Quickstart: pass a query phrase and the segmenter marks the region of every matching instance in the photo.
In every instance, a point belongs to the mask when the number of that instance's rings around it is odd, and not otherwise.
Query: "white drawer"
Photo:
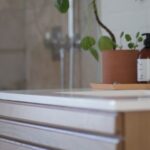
[[[21,143],[9,140],[8,140],[1,138],[0,139],[0,150],[45,150],[47,149],[40,148],[33,146]]]
[[[118,150],[119,146],[121,142],[121,139],[116,137],[107,137],[99,135],[88,134],[70,131],[59,129],[57,129],[28,124],[15,122],[6,120],[0,120],[0,133],[2,136],[6,136],[12,138],[14,138],[20,140],[29,142],[43,146],[49,147],[53,147],[57,149],[70,150]]]
[[[2,102],[1,100],[0,105],[0,116],[5,117],[13,118],[21,120],[23,120],[31,122],[35,122],[43,125],[56,126],[78,130],[84,130],[90,132],[102,133],[107,134],[115,135],[117,133],[118,135],[121,131],[121,127],[122,128],[120,119],[121,117],[116,113],[106,113],[97,111],[87,110],[73,109],[69,108],[69,109],[59,107],[55,107],[42,105],[37,105],[35,104],[29,105],[25,103],[24,104],[16,103]]]

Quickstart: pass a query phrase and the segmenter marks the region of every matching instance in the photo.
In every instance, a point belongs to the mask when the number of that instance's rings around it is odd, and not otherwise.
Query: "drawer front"
[[[13,141],[0,138],[0,150],[47,150],[45,149],[40,148],[25,144]]]
[[[57,149],[70,150],[119,150],[119,147],[122,141],[118,138],[99,136],[101,135],[87,134],[79,132],[68,131],[66,130],[51,128],[28,124],[16,122],[5,120],[1,120],[0,123],[0,133],[2,136],[6,136],[13,139],[17,139],[21,141],[25,141],[29,143],[32,143],[40,145],[44,147],[53,147]]]
[[[103,112],[87,110],[71,109],[57,107],[38,105],[19,104],[17,103],[9,103],[0,102],[0,116],[4,117],[14,118],[20,120],[25,120],[27,121],[39,123],[43,125],[56,126],[78,130],[83,130],[88,132],[92,132],[108,134],[114,135],[117,133],[118,135],[121,131],[121,126],[120,122],[121,118],[117,113],[103,113]]]

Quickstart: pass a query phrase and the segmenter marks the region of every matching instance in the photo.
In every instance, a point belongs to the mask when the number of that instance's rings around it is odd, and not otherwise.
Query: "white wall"
[[[108,0],[101,0],[100,8],[101,16],[101,17],[103,21],[113,32],[116,36],[117,37],[119,36],[122,31],[123,31],[133,34],[131,35],[135,35],[138,31],[142,33],[149,32],[150,32],[150,16],[149,18],[150,10],[150,1],[148,0],[112,0],[114,1]]]

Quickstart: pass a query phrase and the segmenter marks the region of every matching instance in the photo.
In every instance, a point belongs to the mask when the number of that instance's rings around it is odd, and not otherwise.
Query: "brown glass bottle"
[[[139,54],[139,56],[137,62],[137,79],[139,83],[149,83],[150,81],[150,33],[144,33],[146,34],[142,34],[146,36],[146,40],[145,38],[144,43],[145,46],[141,51]]]

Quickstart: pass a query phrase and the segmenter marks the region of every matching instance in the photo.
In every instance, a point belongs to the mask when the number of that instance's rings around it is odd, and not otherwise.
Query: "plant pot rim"
[[[132,50],[125,49],[121,50],[115,50],[109,51],[111,50],[107,51],[102,51],[102,53],[139,53],[139,50]]]

